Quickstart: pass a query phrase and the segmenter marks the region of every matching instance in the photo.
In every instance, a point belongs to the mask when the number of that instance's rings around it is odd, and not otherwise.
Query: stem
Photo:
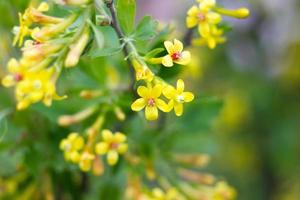
[[[127,58],[130,56],[130,52],[132,52],[136,53],[136,50],[134,46],[131,41],[126,41],[124,42],[125,35],[123,33],[118,22],[116,15],[116,10],[114,5],[114,1],[112,0],[111,2],[107,2],[106,5],[108,8],[111,14],[112,20],[111,25],[114,29],[116,32],[120,40],[123,40],[124,45],[123,52],[126,58]],[[130,86],[129,90],[133,92],[135,95],[135,91],[133,89],[133,88],[135,81],[135,73],[134,68],[130,60],[129,59],[125,59],[127,60],[127,63],[130,68]]]

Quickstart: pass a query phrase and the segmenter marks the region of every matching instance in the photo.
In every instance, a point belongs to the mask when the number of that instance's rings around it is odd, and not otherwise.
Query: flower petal
[[[204,23],[200,23],[200,25],[198,27],[199,34],[203,37],[208,37],[210,33],[210,28],[208,23],[206,22],[202,22]]]
[[[122,143],[126,141],[126,137],[123,133],[119,132],[116,132],[114,135],[114,142],[117,143]]]
[[[183,104],[181,103],[175,103],[174,105],[174,109],[176,116],[181,116],[183,112]]]
[[[188,16],[186,19],[186,25],[188,28],[192,28],[196,26],[198,23],[198,19],[196,17],[192,17]]]
[[[119,154],[125,154],[123,153],[127,152],[128,148],[128,144],[123,144],[125,143],[119,145],[117,150]]]
[[[183,46],[182,42],[176,39],[174,39],[174,44],[173,48],[174,52],[182,52],[183,48]]]
[[[187,14],[190,16],[192,16],[196,17],[199,11],[199,8],[197,6],[193,6],[188,10]]]
[[[184,81],[182,79],[178,79],[177,84],[177,91],[181,94],[184,90]]]
[[[180,59],[179,59],[175,61],[174,62],[178,64],[185,65],[189,64],[191,60],[191,55],[189,51],[183,51],[181,54],[181,55]]]
[[[111,142],[113,139],[113,135],[111,131],[107,129],[106,129],[102,131],[102,137],[105,142]]]
[[[164,44],[165,47],[168,53],[172,55],[174,52],[174,47],[173,43],[169,41],[165,41]]]
[[[107,153],[109,145],[108,147],[108,144],[105,142],[100,142],[96,144],[95,148],[95,152],[98,154],[102,155]]]
[[[164,96],[169,99],[173,99],[176,94],[176,89],[172,86],[167,86],[163,88],[163,92],[162,90]]]
[[[155,120],[158,118],[158,110],[156,106],[146,106],[145,113],[145,115],[146,119],[150,121]]]
[[[145,99],[144,98],[141,98],[137,99],[133,104],[132,102],[131,109],[134,111],[139,111],[143,109],[146,105]]]
[[[212,24],[219,24],[222,20],[222,18],[220,14],[212,12],[208,12],[210,13],[207,13],[206,17],[209,23]]]
[[[193,101],[194,97],[194,94],[190,92],[183,92],[183,94],[182,94],[184,98],[185,103],[186,102],[190,102]]]
[[[142,97],[148,97],[149,95],[149,89],[147,87],[143,86],[139,86],[137,90],[138,95]]]
[[[156,106],[161,110],[164,112],[169,112],[170,110],[168,106],[164,101],[160,99],[156,99]]]
[[[159,98],[157,97],[161,96],[163,87],[161,84],[157,84],[152,88],[151,93],[151,97],[154,98]]]
[[[170,55],[167,55],[163,57],[162,61],[162,65],[164,65],[166,67],[172,67],[173,65],[173,61]]]
[[[107,155],[107,158],[108,164],[112,166],[116,164],[118,160],[119,157],[117,152],[115,151],[109,151]]]

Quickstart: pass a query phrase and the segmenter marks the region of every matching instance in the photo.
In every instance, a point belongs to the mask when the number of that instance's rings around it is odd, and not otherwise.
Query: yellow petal
[[[210,28],[208,23],[206,22],[202,23],[200,23],[200,25],[198,27],[199,34],[203,37],[208,37],[210,34]]]
[[[114,142],[117,143],[122,143],[126,141],[126,137],[123,133],[119,132],[116,132],[114,135]]]
[[[127,152],[128,148],[128,145],[126,144],[121,144],[119,145],[117,150],[119,154],[125,154],[123,153]]]
[[[188,10],[187,14],[190,16],[196,17],[199,11],[199,8],[197,6],[193,6]]]
[[[162,91],[164,96],[169,99],[173,99],[176,94],[176,89],[172,86],[168,86],[162,89],[164,90]]]
[[[147,120],[152,121],[157,119],[158,117],[158,110],[156,106],[146,106],[145,112],[145,116]]]
[[[210,49],[214,49],[216,47],[217,43],[218,42],[214,39],[216,38],[210,37],[207,39],[208,48],[209,46]]]
[[[196,26],[198,23],[198,19],[196,17],[192,17],[188,16],[186,19],[186,25],[188,28],[192,28]]]
[[[80,158],[80,154],[76,151],[72,151],[71,153],[70,151],[69,157],[71,161],[75,163],[79,162]]]
[[[173,65],[173,61],[170,55],[165,55],[167,56],[164,56],[162,60],[162,64],[166,67],[172,67]]]
[[[146,105],[146,102],[144,98],[141,98],[137,99],[133,104],[132,102],[131,109],[134,111],[139,111],[143,109]]]
[[[79,136],[74,140],[73,144],[72,144],[74,149],[79,150],[83,148],[84,144],[84,139],[81,137]]]
[[[174,105],[174,109],[176,116],[181,116],[183,112],[183,104],[181,103],[175,103]]]
[[[14,86],[16,82],[15,81],[13,76],[12,75],[9,75],[5,76],[2,80],[2,85],[5,87],[9,87]]]
[[[172,42],[168,41],[166,41],[165,40],[164,45],[168,53],[171,55],[176,52],[174,52],[174,47],[172,46],[174,46]]]
[[[164,112],[169,112],[170,111],[168,106],[164,101],[160,99],[156,99],[156,105],[158,108]]]
[[[151,97],[154,98],[159,98],[157,97],[161,96],[163,87],[161,84],[157,84],[152,88],[151,93]]]
[[[142,97],[148,97],[149,95],[149,89],[147,87],[143,86],[139,86],[137,90],[138,95]]]
[[[100,142],[96,144],[95,148],[95,152],[98,154],[102,155],[107,153],[108,149],[108,144],[105,142]]]
[[[180,94],[181,93],[184,91],[184,81],[182,79],[178,79],[177,84],[177,90]]]
[[[48,3],[44,2],[43,2],[38,6],[37,10],[41,12],[45,12],[49,10],[49,6]]]
[[[174,52],[182,52],[183,48],[183,46],[182,42],[176,39],[174,39],[174,44],[173,48]]]
[[[118,160],[118,156],[119,157],[117,152],[115,151],[109,151],[107,155],[107,158],[108,164],[112,166],[116,164]]]
[[[105,142],[111,142],[113,139],[113,135],[111,131],[107,129],[106,129],[102,131],[102,137]]]
[[[20,71],[20,66],[18,62],[15,58],[11,58],[13,59],[10,59],[7,65],[8,71],[11,73],[16,73]]]
[[[181,54],[180,58],[178,60],[174,61],[176,63],[182,65],[186,65],[190,63],[191,59],[191,55],[189,51],[183,51]]]
[[[216,24],[220,23],[222,19],[220,14],[215,13],[213,12],[209,12],[206,16],[207,19],[210,24]]]
[[[184,101],[186,102],[190,102],[193,101],[194,97],[193,93],[189,92],[183,92],[182,96],[184,97]]]

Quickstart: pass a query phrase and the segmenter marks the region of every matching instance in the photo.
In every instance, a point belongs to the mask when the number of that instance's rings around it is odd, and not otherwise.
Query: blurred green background
[[[194,57],[193,63],[182,72],[185,80],[189,80],[189,90],[194,91],[198,99],[188,107],[183,117],[179,119],[172,117],[167,119],[168,129],[177,132],[168,139],[173,152],[199,152],[211,154],[212,160],[206,170],[227,181],[238,190],[238,200],[300,200],[300,59],[300,1],[296,0],[281,1],[277,0],[227,0],[218,2],[227,7],[235,8],[241,6],[249,7],[251,14],[250,18],[244,21],[227,19],[235,27],[228,35],[228,42],[212,51],[205,47],[192,49]],[[66,170],[62,154],[58,148],[59,140],[69,132],[55,125],[56,117],[66,111],[77,110],[73,107],[61,109],[63,103],[57,103],[53,110],[37,105],[28,111],[10,114],[9,117],[3,117],[15,107],[12,91],[0,86],[0,195],[4,184],[13,191],[17,188],[14,182],[23,182],[18,188],[23,199],[38,186],[46,194],[51,186],[49,179],[53,182],[55,192],[59,197],[60,190],[84,193],[86,186],[83,182],[77,184],[82,177],[75,167],[70,167]],[[11,47],[13,26],[18,23],[17,13],[27,8],[28,0],[0,0],[0,78],[6,73],[5,67],[8,60],[12,55],[18,55],[18,50]],[[192,1],[174,0],[137,0],[140,15],[147,13],[166,23],[175,23],[180,27],[184,27],[185,13]],[[89,187],[91,192],[84,195],[89,199],[94,199],[99,187],[105,187],[102,179],[90,176],[92,183]],[[117,178],[108,183],[115,188],[119,183]],[[75,72],[68,74],[69,81],[80,72]],[[166,12],[166,9],[173,10],[177,12]],[[129,124],[127,130],[134,130]],[[64,199],[73,199],[67,195]],[[72,97],[70,102],[77,102]]]

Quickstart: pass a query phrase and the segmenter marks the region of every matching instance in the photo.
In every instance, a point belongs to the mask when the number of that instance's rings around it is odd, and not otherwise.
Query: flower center
[[[14,80],[17,82],[21,81],[23,78],[23,76],[21,74],[17,73],[18,74],[14,74]]]
[[[181,53],[179,52],[177,52],[171,55],[172,59],[173,60],[177,60],[181,57]]]
[[[110,149],[117,149],[119,145],[118,143],[111,143],[110,145]]]
[[[198,19],[200,22],[204,22],[206,19],[205,13],[204,15],[202,12],[199,12],[197,15]]]
[[[155,106],[155,100],[153,98],[149,98],[148,101],[148,106]]]
[[[184,97],[182,95],[178,95],[176,98],[177,102],[183,103],[184,101]]]

